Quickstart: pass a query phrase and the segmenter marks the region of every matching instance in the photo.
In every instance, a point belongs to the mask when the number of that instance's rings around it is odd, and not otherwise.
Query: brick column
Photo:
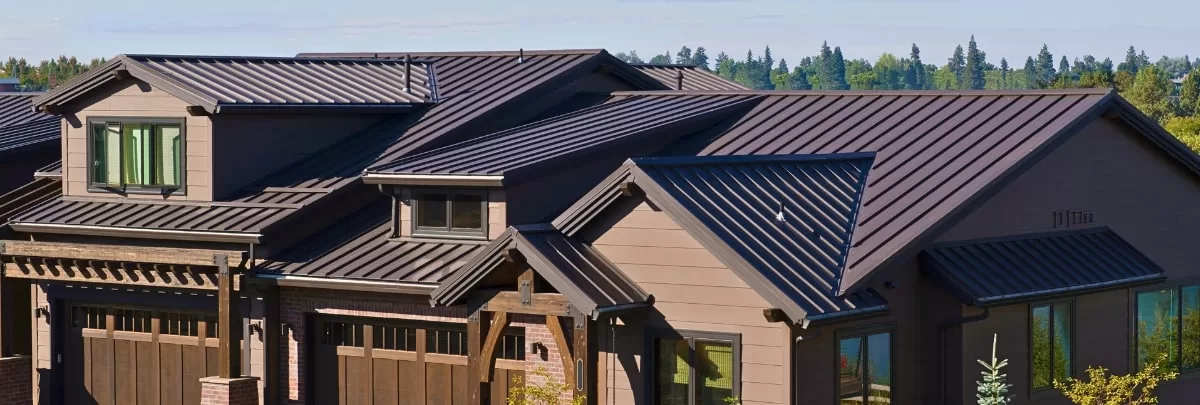
[[[258,390],[258,379],[254,377],[225,378],[215,377],[206,377],[200,379],[202,386],[202,391],[201,405],[259,405]]]
[[[33,394],[32,389],[32,359],[27,356],[15,356],[13,357],[0,358],[0,405],[32,405]]]

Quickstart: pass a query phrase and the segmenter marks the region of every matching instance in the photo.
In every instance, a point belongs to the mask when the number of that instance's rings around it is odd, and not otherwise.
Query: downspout
[[[990,315],[990,308],[984,307],[982,313],[975,315],[945,321],[941,324],[939,329],[940,347],[939,375],[940,399],[939,403],[943,405],[948,405],[947,391],[948,387],[947,364],[948,357],[947,352],[947,333],[950,328],[962,326],[966,324],[986,320]]]

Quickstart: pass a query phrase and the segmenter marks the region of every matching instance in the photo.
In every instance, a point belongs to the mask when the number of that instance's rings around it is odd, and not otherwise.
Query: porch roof
[[[602,312],[619,309],[631,308],[652,303],[654,299],[592,247],[564,235],[548,223],[510,228],[433,292],[431,301],[435,305],[451,305],[461,301],[474,289],[491,284],[510,262],[512,255],[507,252],[515,249],[523,261],[558,291],[578,310],[595,318]],[[515,280],[518,273],[514,273],[511,278]]]
[[[1053,296],[1084,293],[1160,281],[1165,277],[1162,269],[1108,227],[1089,228],[1089,229],[1009,236],[997,238],[949,243],[935,246],[922,252],[922,267],[944,281],[950,291],[969,304],[982,306],[999,305],[1045,298]]]

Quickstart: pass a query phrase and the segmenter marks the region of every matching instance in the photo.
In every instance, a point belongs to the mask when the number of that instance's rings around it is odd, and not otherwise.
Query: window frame
[[[662,339],[683,340],[688,341],[689,353],[695,354],[695,340],[731,343],[733,367],[732,396],[741,400],[742,386],[742,334],[738,333],[690,330],[649,328],[644,344],[643,359],[648,366],[643,376],[644,386],[648,388],[645,393],[645,403],[654,403],[658,391],[657,382],[657,342]],[[689,378],[689,394],[688,405],[695,405],[696,374],[694,365],[689,364],[690,369]]]
[[[839,370],[841,366],[839,345],[843,339],[860,337],[865,339],[869,336],[884,333],[889,334],[889,342],[890,346],[888,359],[891,382],[891,388],[892,398],[896,398],[898,376],[894,369],[897,362],[897,326],[895,323],[872,325],[835,330],[831,356],[833,373],[832,381],[834,393],[832,403],[836,405],[841,405],[840,391],[841,383]],[[869,396],[869,390],[864,390],[865,394]]]
[[[114,192],[124,194],[186,195],[187,181],[187,122],[185,117],[120,117],[103,116],[99,117],[88,117],[84,128],[87,147],[86,160],[87,192]],[[169,124],[178,125],[180,130],[180,154],[179,169],[180,184],[176,186],[128,185],[122,179],[120,187],[112,187],[107,184],[97,183],[95,179],[93,166],[96,154],[93,128],[94,124],[110,124],[108,123],[127,124]],[[118,170],[123,173],[124,160],[120,160],[123,166]]]
[[[1191,376],[1200,375],[1200,367],[1188,369],[1183,369],[1183,326],[1184,308],[1183,289],[1191,287],[1200,287],[1200,277],[1190,277],[1176,281],[1151,285],[1129,290],[1128,303],[1129,319],[1130,323],[1128,328],[1129,338],[1129,357],[1131,370],[1139,367],[1138,358],[1138,296],[1143,293],[1167,290],[1171,290],[1175,293],[1178,304],[1175,320],[1178,328],[1176,346],[1177,365],[1172,371],[1178,372],[1180,376]]]
[[[1034,320],[1033,311],[1040,307],[1048,307],[1050,312],[1050,327],[1051,351],[1053,351],[1054,306],[1058,304],[1067,304],[1070,311],[1070,329],[1069,327],[1071,351],[1069,355],[1069,378],[1077,378],[1077,344],[1076,340],[1077,334],[1077,314],[1075,297],[1067,298],[1029,302],[1027,310],[1027,337],[1028,357],[1027,374],[1029,378],[1029,392],[1031,397],[1049,392],[1060,392],[1054,388],[1052,375],[1050,385],[1045,387],[1033,387],[1034,378],[1033,359],[1034,355],[1033,342],[1033,324]],[[1051,374],[1053,374],[1053,357],[1051,357]]]
[[[451,188],[418,188],[411,190],[411,203],[410,226],[411,234],[415,237],[429,237],[480,240],[487,240],[489,229],[488,190]],[[473,228],[453,228],[453,208],[455,195],[471,195],[480,197],[480,214],[481,227],[477,229]],[[446,227],[424,227],[419,225],[420,214],[422,209],[423,197],[430,194],[446,194]]]

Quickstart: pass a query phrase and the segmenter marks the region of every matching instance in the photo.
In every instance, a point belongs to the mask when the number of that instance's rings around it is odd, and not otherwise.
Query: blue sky
[[[757,53],[769,44],[775,56],[794,60],[816,53],[823,39],[843,47],[847,56],[873,59],[883,52],[907,54],[911,42],[920,44],[925,62],[944,63],[956,44],[964,44],[973,33],[993,64],[1003,56],[1016,66],[1047,42],[1056,58],[1065,53],[1070,59],[1086,53],[1119,61],[1130,44],[1145,50],[1154,61],[1163,54],[1200,56],[1200,41],[1195,27],[1200,5],[1196,0],[1086,0],[605,0],[583,1],[387,0],[291,1],[229,0],[182,1],[174,0],[48,0],[15,2],[4,7],[5,20],[0,23],[0,56],[19,56],[34,60],[62,54],[85,58],[130,53],[289,55],[305,51],[369,51],[606,48],[614,53],[635,48],[644,58],[685,45],[704,45],[714,58],[720,50],[740,59],[750,47]]]

